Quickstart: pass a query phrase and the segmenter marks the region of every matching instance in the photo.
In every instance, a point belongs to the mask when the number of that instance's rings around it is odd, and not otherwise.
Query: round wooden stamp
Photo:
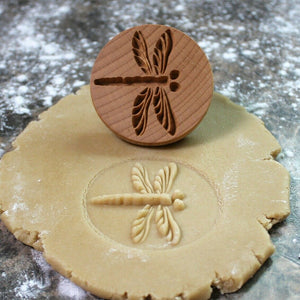
[[[180,140],[194,129],[206,114],[213,95],[213,76],[209,62],[205,54],[196,42],[180,31],[171,27],[160,25],[142,25],[124,31],[109,41],[99,54],[93,67],[90,82],[92,100],[95,108],[102,121],[117,135],[128,142],[140,145],[156,146],[169,144]]]

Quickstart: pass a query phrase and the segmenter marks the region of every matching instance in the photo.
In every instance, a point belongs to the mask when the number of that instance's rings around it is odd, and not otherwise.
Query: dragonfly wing
[[[160,123],[169,134],[174,135],[176,131],[176,125],[175,120],[167,94],[164,88],[158,87],[157,87],[154,94],[153,99],[154,110],[157,118]]]
[[[137,63],[143,71],[143,72],[147,74],[151,74],[152,72],[152,67],[149,59],[147,45],[144,37],[141,31],[136,31],[132,39],[132,50],[134,54],[134,57]]]
[[[153,207],[149,206],[151,205],[146,205],[143,209],[139,210],[139,211],[135,219],[132,224],[131,231],[131,237],[134,243],[142,243],[147,237],[149,233],[150,227],[150,223],[154,212]]]
[[[167,217],[165,209],[160,204],[157,208],[156,213],[155,220],[157,227],[158,232],[163,236],[167,236],[169,230],[169,226]]]
[[[181,238],[181,231],[171,212],[168,207],[166,207],[158,206],[155,218],[158,232],[164,237],[168,240],[167,241],[174,245],[178,244]]]
[[[169,163],[169,165],[159,170],[158,173],[155,177],[153,184],[154,190],[157,193],[169,193],[172,187],[174,181],[177,175],[177,170],[178,172],[177,165],[174,163]]]
[[[181,231],[171,212],[168,207],[165,207],[166,213],[168,216],[168,220],[170,228],[169,232],[167,236],[167,240],[170,242],[174,245],[175,245],[179,243],[181,238]]]
[[[134,189],[139,192],[143,194],[148,193],[153,193],[153,189],[149,179],[148,173],[146,168],[143,167],[140,163],[136,163],[132,169],[131,176],[132,181]]]
[[[170,28],[169,30],[168,28],[161,36],[157,42],[155,47],[154,49],[153,60],[153,64],[155,71],[156,75],[162,74],[165,72],[170,54],[173,47],[173,42],[171,32]]]
[[[147,126],[148,116],[148,109],[153,97],[153,92],[152,88],[145,88],[135,99],[132,111],[132,124],[136,133],[136,135],[143,135],[144,132]]]

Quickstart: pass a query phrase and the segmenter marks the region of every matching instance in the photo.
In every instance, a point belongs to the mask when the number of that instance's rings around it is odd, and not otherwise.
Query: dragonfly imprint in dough
[[[181,230],[168,206],[173,206],[173,210],[177,211],[185,209],[185,205],[183,201],[184,193],[177,189],[171,195],[170,193],[174,181],[177,175],[177,166],[175,163],[171,163],[167,166],[159,170],[155,177],[152,185],[149,179],[147,169],[137,162],[132,169],[131,176],[132,183],[134,188],[137,192],[133,193],[114,194],[98,196],[91,199],[91,203],[97,205],[130,205],[145,206],[140,210],[139,210],[136,217],[131,226],[131,238],[134,243],[141,243],[145,241],[149,233],[152,219],[155,213],[154,220],[158,231],[161,236],[166,238],[167,241],[173,245],[179,244],[181,237]]]
[[[147,76],[120,77],[109,77],[99,78],[94,80],[94,85],[111,85],[126,84],[124,85],[141,84],[146,86],[135,98],[132,111],[132,124],[137,136],[142,136],[147,127],[149,106],[152,102],[157,119],[166,131],[171,135],[175,135],[176,131],[176,124],[174,115],[171,106],[168,95],[163,85],[169,84],[170,91],[175,92],[180,87],[179,83],[175,81],[179,76],[179,70],[172,70],[169,75],[164,75],[168,64],[170,54],[173,48],[173,40],[171,30],[167,29],[160,37],[156,43],[153,53],[152,62],[150,61],[148,53],[148,47],[145,39],[141,31],[136,31],[133,36],[132,41],[132,49],[134,58],[137,64],[146,75]]]

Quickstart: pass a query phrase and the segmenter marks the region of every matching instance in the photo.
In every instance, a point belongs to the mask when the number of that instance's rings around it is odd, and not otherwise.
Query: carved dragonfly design
[[[144,88],[136,98],[135,98],[132,111],[132,124],[137,136],[143,135],[147,127],[148,119],[148,113],[151,102],[152,102],[157,119],[162,126],[170,135],[174,135],[176,131],[176,124],[174,116],[166,90],[163,86],[169,82],[169,87],[172,92],[174,92],[179,88],[179,84],[174,80],[178,78],[179,74],[179,70],[172,70],[168,76],[164,75],[167,67],[170,54],[173,48],[173,41],[171,29],[167,29],[160,37],[156,43],[151,64],[148,53],[148,47],[145,39],[141,31],[136,31],[133,36],[132,41],[132,49],[136,63],[147,76],[121,77],[110,77],[95,79],[93,83],[97,85],[138,84],[149,84],[148,87]]]
[[[175,211],[182,210],[186,207],[183,201],[184,195],[180,190],[175,190],[171,196],[170,192],[174,181],[177,175],[177,166],[175,163],[171,163],[167,166],[159,170],[154,179],[153,186],[150,181],[147,170],[139,162],[132,169],[131,178],[134,189],[139,193],[131,193],[104,195],[92,198],[91,203],[101,205],[144,205],[144,207],[138,211],[137,215],[131,226],[131,238],[134,243],[141,243],[145,241],[148,236],[154,213],[155,215],[155,221],[158,232],[161,236],[166,238],[167,241],[174,245],[179,244],[181,237],[181,231],[172,213],[168,207],[172,205]]]

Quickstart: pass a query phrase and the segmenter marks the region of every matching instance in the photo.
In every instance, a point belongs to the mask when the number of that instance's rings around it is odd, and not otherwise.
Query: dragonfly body
[[[132,77],[107,77],[103,78],[95,79],[94,83],[97,85],[103,85],[101,86],[109,85],[113,85],[124,84],[128,85],[135,84],[143,84],[147,83],[147,84],[151,83],[158,84],[167,84],[170,77],[166,76],[134,76]]]
[[[124,193],[122,194],[118,194],[106,195],[95,197],[91,200],[91,203],[96,204],[119,205],[147,205],[145,204],[154,205],[168,205],[166,206],[172,205],[172,198],[170,194],[164,193],[160,194],[154,193],[145,194],[135,193]]]

